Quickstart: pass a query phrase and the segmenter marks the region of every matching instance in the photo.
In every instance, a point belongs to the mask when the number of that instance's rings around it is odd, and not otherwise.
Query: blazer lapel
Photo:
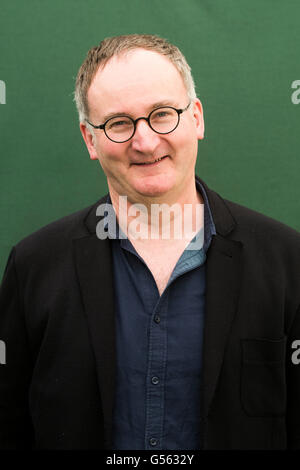
[[[96,361],[98,383],[100,391],[104,421],[105,447],[110,449],[112,441],[112,428],[113,406],[115,382],[115,336],[114,313],[113,282],[112,260],[110,243],[108,239],[102,240],[98,239],[95,232],[97,221],[95,212],[97,207],[104,200],[102,199],[93,208],[86,221],[86,224],[90,232],[88,236],[73,240],[73,244],[76,268],[84,306],[84,310],[87,318],[91,341]]]
[[[204,332],[203,373],[203,417],[206,419],[216,387],[223,360],[225,349],[231,326],[237,307],[239,289],[241,274],[241,261],[240,263],[242,245],[240,242],[227,240],[217,234],[214,238],[208,252],[206,268],[206,310]]]
[[[213,238],[207,253],[206,268],[206,310],[204,332],[203,357],[203,418],[206,420],[216,387],[221,369],[226,346],[234,316],[237,310],[237,305],[240,287],[243,244],[239,241],[230,239],[229,236],[236,226],[236,222],[227,207],[226,202],[216,193],[208,188],[204,182],[197,177],[205,188],[217,233]]]

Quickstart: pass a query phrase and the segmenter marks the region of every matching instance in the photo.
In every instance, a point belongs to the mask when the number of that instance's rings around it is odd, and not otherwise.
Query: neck
[[[109,184],[110,196],[117,218],[120,227],[130,240],[139,240],[139,243],[149,242],[158,243],[164,239],[167,243],[171,241],[190,241],[201,228],[203,225],[203,217],[204,207],[201,195],[197,192],[195,184],[193,179],[193,184],[180,193],[177,193],[176,197],[169,195],[164,195],[164,197],[149,198],[145,197],[130,198],[118,194]]]

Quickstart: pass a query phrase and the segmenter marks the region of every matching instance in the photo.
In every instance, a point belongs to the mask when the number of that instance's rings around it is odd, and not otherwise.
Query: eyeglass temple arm
[[[175,110],[179,113],[177,114],[181,114],[186,110],[187,110],[191,103],[191,100],[186,107],[182,109],[179,109]]]
[[[95,125],[91,123],[91,122],[86,119],[86,122],[92,126],[93,128],[98,129],[104,129],[104,125],[103,124],[99,125]]]

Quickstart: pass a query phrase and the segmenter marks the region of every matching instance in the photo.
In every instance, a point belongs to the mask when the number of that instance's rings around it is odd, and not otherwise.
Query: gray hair
[[[191,69],[184,56],[178,48],[167,41],[167,40],[155,35],[130,34],[107,38],[101,41],[99,45],[92,48],[88,51],[87,55],[78,72],[76,80],[74,99],[75,100],[80,122],[84,122],[92,133],[92,127],[86,121],[89,116],[89,110],[87,98],[87,93],[93,79],[100,66],[104,67],[111,58],[116,55],[120,55],[125,52],[139,48],[153,51],[165,56],[170,60],[179,72],[185,85],[189,99],[193,102],[196,98],[195,86],[191,71]]]

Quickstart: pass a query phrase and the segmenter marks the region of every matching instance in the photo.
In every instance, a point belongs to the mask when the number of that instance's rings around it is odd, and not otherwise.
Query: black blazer
[[[112,437],[112,421],[116,359],[115,350],[113,277],[110,240],[98,240],[95,231],[97,222],[96,208],[106,197],[92,206],[52,223],[22,240],[11,250],[0,292],[0,338],[6,344],[6,364],[0,364],[0,448],[77,449],[110,449]],[[207,192],[217,232],[208,251],[206,266],[207,285],[204,348],[202,405],[204,426],[203,449],[271,449],[300,448],[300,365],[292,362],[293,342],[300,339],[300,234],[293,229],[253,211],[223,199],[202,182]]]

